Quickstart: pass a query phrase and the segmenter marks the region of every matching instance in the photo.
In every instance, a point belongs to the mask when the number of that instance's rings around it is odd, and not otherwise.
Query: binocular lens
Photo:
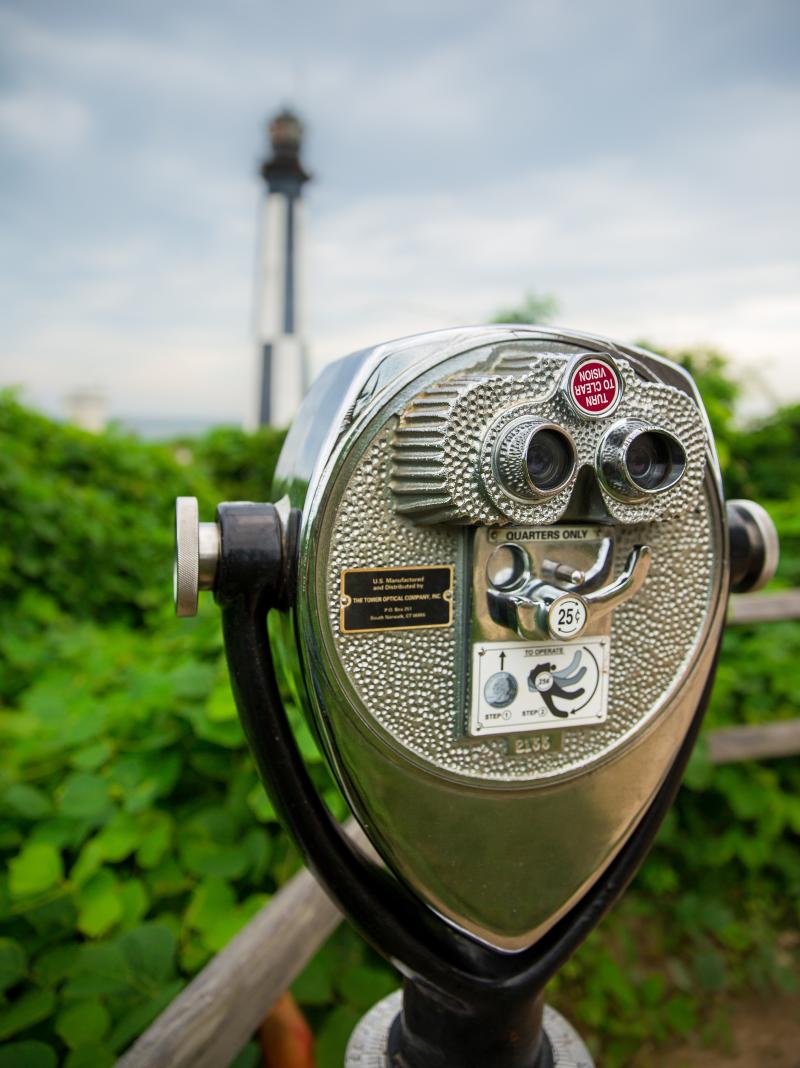
[[[683,473],[686,463],[685,453],[679,444],[671,436],[655,431],[646,431],[635,438],[628,447],[625,459],[628,474],[633,483],[640,488],[650,492],[668,488],[676,483]]]
[[[535,500],[552,495],[560,490],[568,483],[574,472],[576,461],[575,447],[570,436],[557,426],[536,418],[524,416],[510,423],[501,433],[496,443],[493,461],[495,474],[505,490],[521,500]]]
[[[638,420],[628,420],[617,424],[609,430],[601,442],[598,458],[598,473],[603,484],[617,499],[634,502],[644,500],[650,494],[662,492],[677,484],[686,470],[687,458],[684,448],[672,434],[655,428]]]
[[[535,432],[529,442],[526,454],[526,462],[528,475],[533,486],[541,492],[549,492],[563,485],[570,477],[575,463],[572,443],[566,436],[555,429],[547,428]]]

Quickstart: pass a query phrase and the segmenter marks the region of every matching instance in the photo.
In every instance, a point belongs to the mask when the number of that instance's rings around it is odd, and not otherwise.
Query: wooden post
[[[339,912],[306,869],[292,878],[193,980],[117,1062],[116,1068],[225,1068],[251,1038],[268,1011],[342,919]]]

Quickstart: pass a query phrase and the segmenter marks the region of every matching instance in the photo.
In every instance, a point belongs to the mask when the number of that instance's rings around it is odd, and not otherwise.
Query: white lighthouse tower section
[[[257,329],[258,341],[262,344],[273,341],[281,331],[285,298],[285,270],[284,255],[286,244],[287,199],[283,194],[268,192],[264,199],[260,244],[259,292],[257,302]]]
[[[303,245],[302,186],[308,179],[298,157],[303,130],[297,118],[285,110],[270,123],[272,155],[263,165],[261,171],[266,183],[260,248],[256,319],[261,369],[261,382],[258,400],[258,420],[261,425],[287,426],[292,420],[301,402],[308,384],[307,356],[302,324]]]

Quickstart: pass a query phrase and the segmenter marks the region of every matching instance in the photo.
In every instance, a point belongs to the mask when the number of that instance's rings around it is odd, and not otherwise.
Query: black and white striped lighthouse
[[[262,164],[261,174],[266,184],[257,286],[256,326],[261,358],[261,384],[259,406],[259,424],[264,425],[285,426],[290,423],[304,395],[308,379],[306,354],[302,330],[302,187],[310,178],[299,161],[303,127],[298,117],[289,110],[283,110],[274,117],[268,126],[272,153]]]

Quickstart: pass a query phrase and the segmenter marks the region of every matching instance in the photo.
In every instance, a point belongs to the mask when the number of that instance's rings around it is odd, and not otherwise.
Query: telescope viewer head
[[[424,334],[362,351],[325,368],[294,421],[279,461],[273,498],[300,516],[288,613],[277,617],[271,635],[284,652],[283,663],[350,806],[389,869],[428,908],[469,937],[503,953],[517,953],[539,940],[607,871],[646,813],[696,722],[715,663],[731,581],[739,591],[763,583],[774,570],[778,549],[768,517],[737,501],[729,523],[711,431],[696,387],[684,369],[652,353],[592,336],[537,327],[493,326]],[[194,570],[214,586],[212,552],[226,554],[206,530]],[[194,561],[200,544],[186,544],[184,523],[183,559]]]

